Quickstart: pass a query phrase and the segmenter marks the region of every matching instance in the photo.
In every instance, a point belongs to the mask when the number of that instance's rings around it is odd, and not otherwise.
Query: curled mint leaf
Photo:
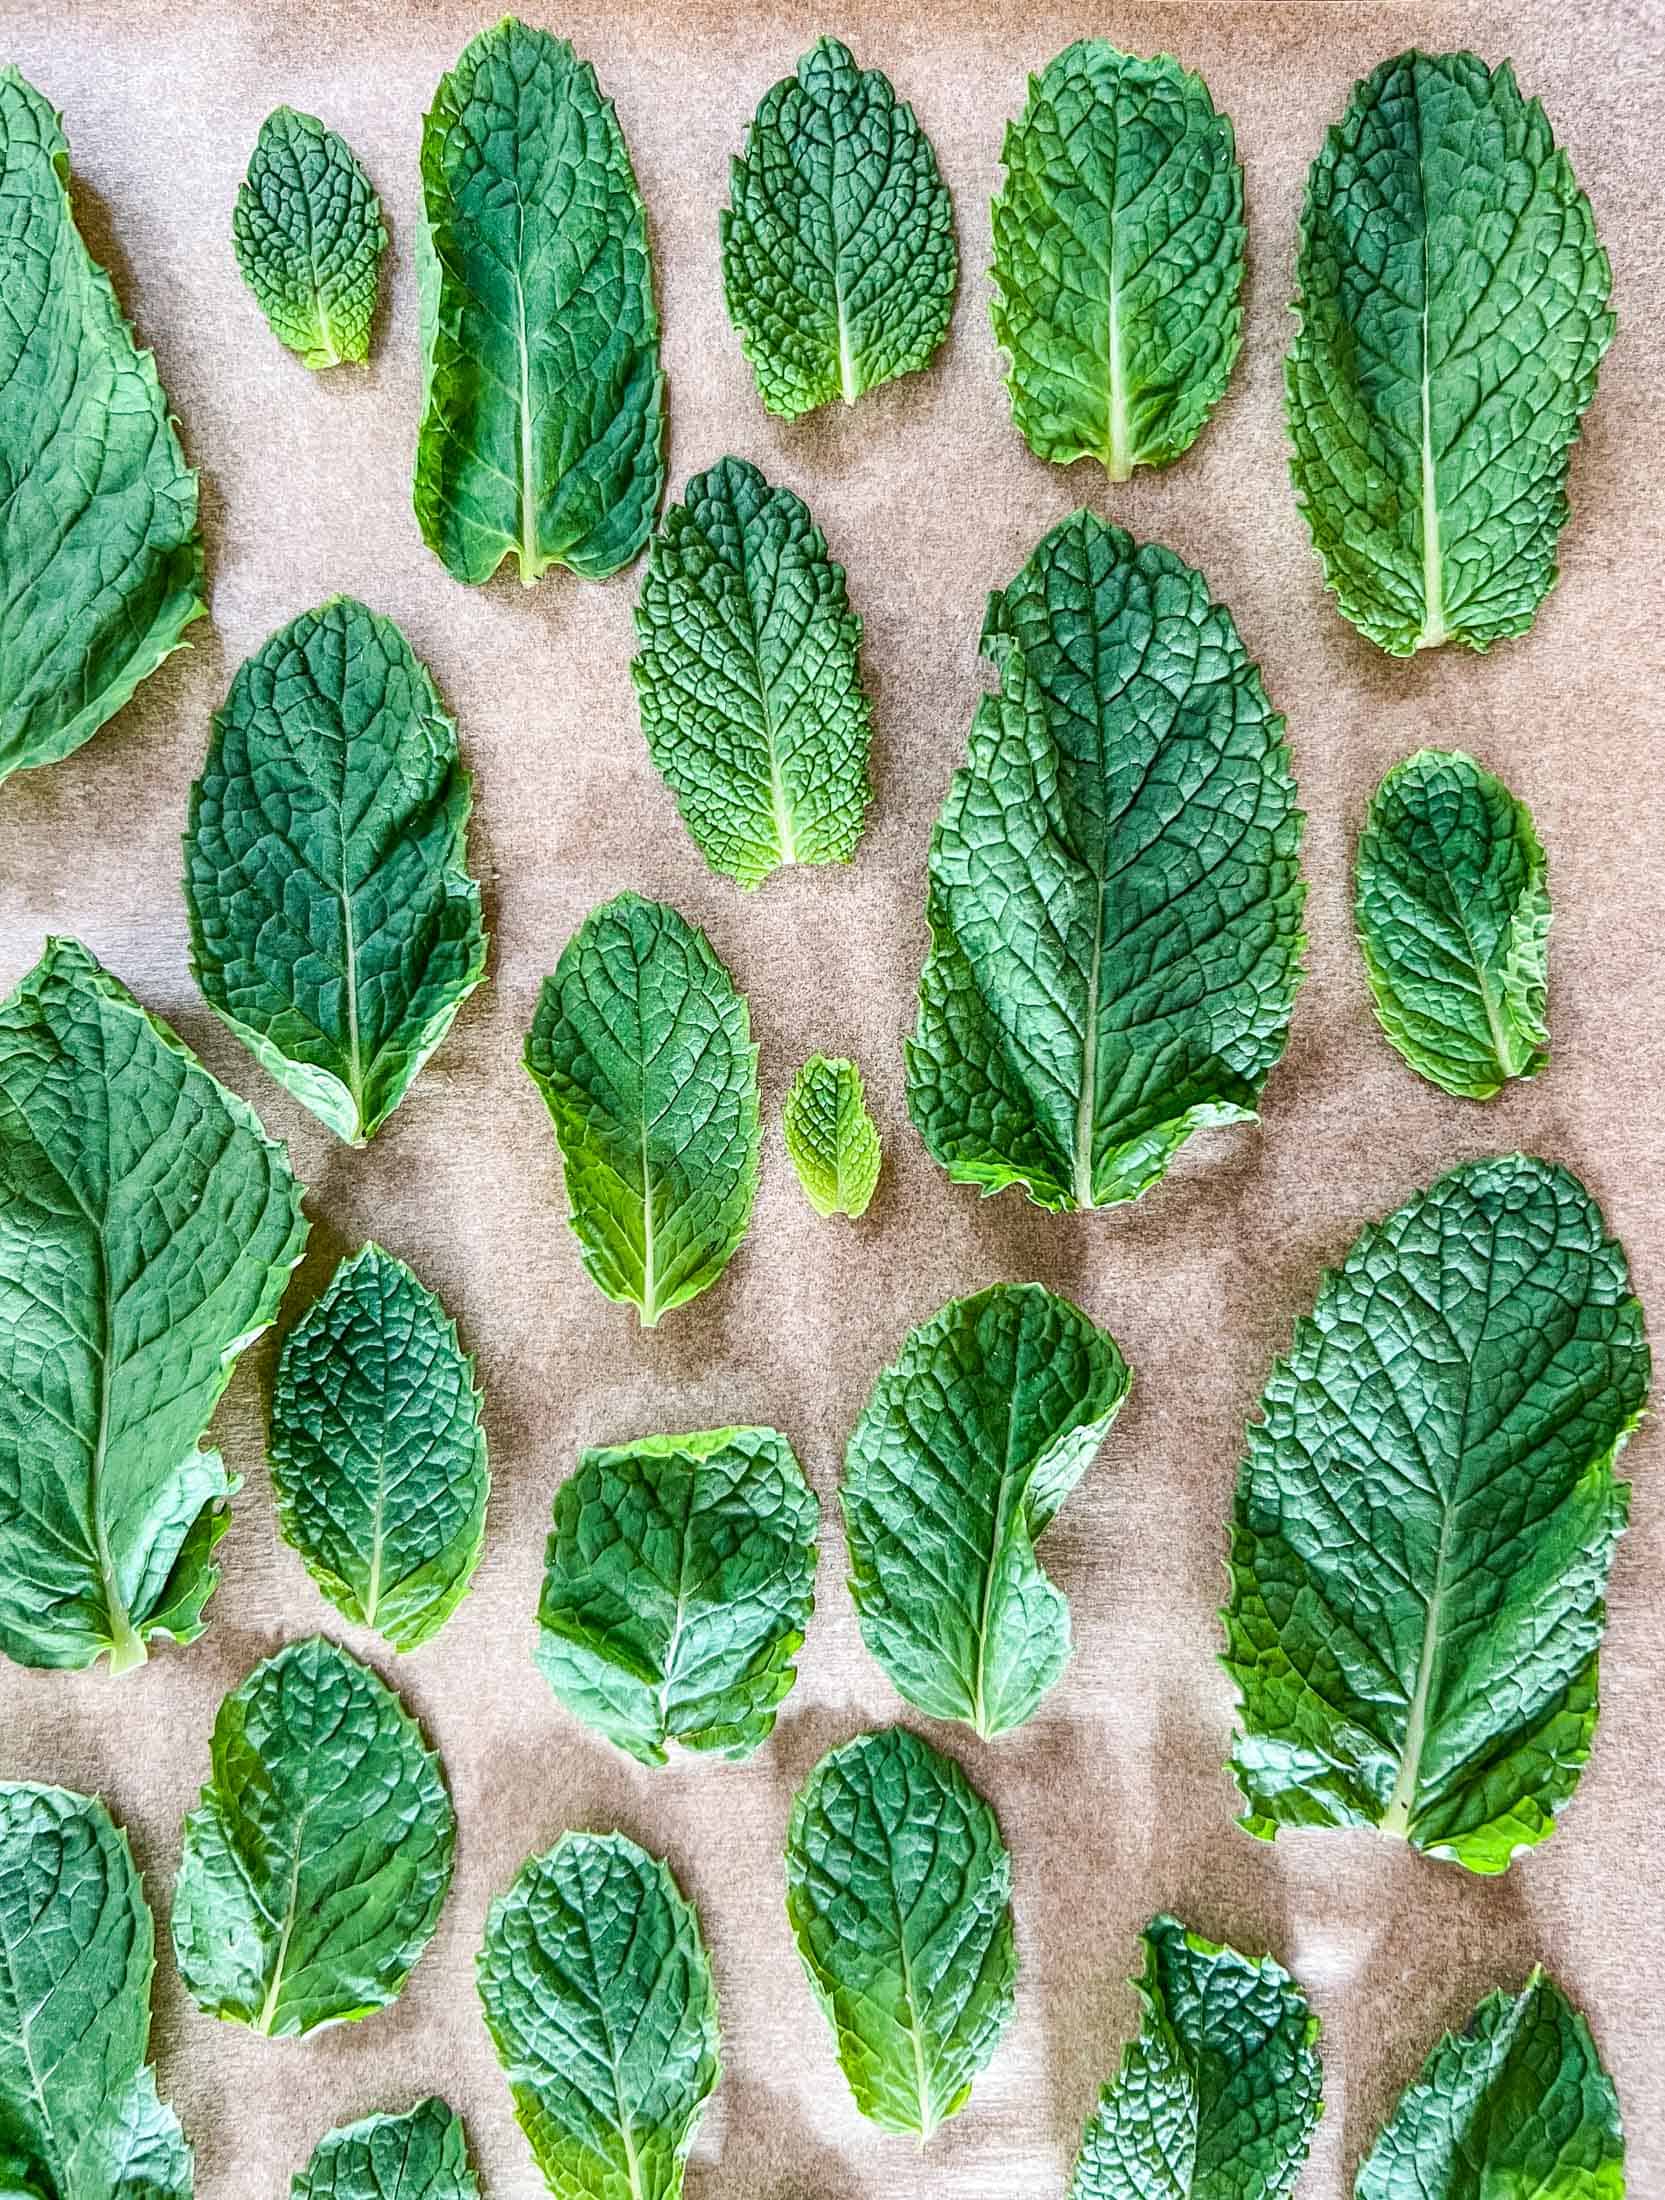
[[[240,270],[276,337],[311,370],[366,362],[378,299],[381,261],[389,241],[378,197],[362,166],[344,140],[315,117],[281,105],[263,123],[233,213],[233,243]]]
[[[823,1217],[839,1214],[858,1219],[868,1208],[879,1178],[883,1158],[877,1130],[866,1107],[863,1081],[857,1064],[847,1059],[813,1055],[802,1064],[789,1089],[783,1110],[783,1135],[788,1153],[810,1205]]]
[[[306,2169],[292,2180],[289,2200],[479,2200],[479,2184],[469,2160],[463,2120],[442,2100],[430,2095],[405,2114],[377,2114],[329,2132],[319,2142]]]

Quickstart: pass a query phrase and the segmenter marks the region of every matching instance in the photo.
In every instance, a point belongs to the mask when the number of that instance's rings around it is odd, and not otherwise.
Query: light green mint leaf
[[[1389,1042],[1413,1070],[1449,1093],[1484,1100],[1511,1078],[1533,1076],[1547,1063],[1547,936],[1551,915],[1544,857],[1529,812],[1499,780],[1461,752],[1420,751],[1387,773],[1371,803],[1358,848],[1354,917],[1378,1019]]]
[[[825,36],[764,97],[748,130],[744,154],[731,162],[730,206],[718,217],[726,304],[768,411],[789,419],[837,399],[852,405],[861,394],[927,365],[949,331],[958,271],[951,202],[929,140],[882,71],[860,70],[844,44]]]
[[[486,2021],[538,2167],[557,2200],[681,2200],[686,2157],[719,2074],[717,2001],[696,1912],[682,1896],[668,1867],[622,1836],[567,1833],[545,1855],[531,1859],[488,1915],[476,1976]]]
[[[324,2135],[306,2168],[292,2180],[290,2200],[479,2200],[479,2184],[469,2160],[465,2130],[460,2117],[442,2100],[430,2095],[405,2114],[379,2113]]]
[[[780,864],[847,862],[854,853],[871,793],[866,766],[872,725],[859,674],[860,618],[850,611],[844,577],[802,500],[741,459],[728,457],[690,482],[684,503],[669,509],[654,539],[634,619],[641,649],[632,667],[649,755],[672,789],[687,828],[711,867],[755,888]]]
[[[627,893],[593,912],[563,951],[554,974],[544,983],[526,1046],[526,1066],[546,1098],[564,1163],[568,1197],[586,1268],[607,1297],[636,1305],[645,1328],[715,1283],[746,1234],[756,1187],[760,1137],[754,1046],[747,1007],[704,935],[668,906]]]
[[[1452,640],[1477,650],[1527,629],[1555,578],[1570,452],[1615,323],[1607,307],[1611,277],[1588,204],[1537,100],[1524,101],[1507,63],[1494,72],[1472,54],[1410,52],[1384,62],[1358,86],[1309,173],[1297,266],[1299,330],[1285,371],[1294,484],[1329,584],[1345,616],[1382,649],[1401,655]]]
[[[222,1702],[212,1737],[210,1780],[186,1822],[172,1921],[175,1957],[188,1992],[204,2011],[272,2037],[294,2037],[324,2025],[363,2018],[394,2002],[434,1931],[451,1879],[456,1824],[438,1760],[392,1690],[346,1651],[314,1636],[266,1659]]]
[[[473,40],[439,86],[423,128],[417,258],[422,308],[424,395],[412,494],[423,538],[458,580],[483,584],[511,553],[527,586],[554,564],[599,579],[632,562],[646,542],[663,489],[664,388],[645,212],[613,106],[567,41],[508,17]]]
[[[819,1507],[786,1440],[774,1429],[735,1427],[588,1450],[557,1494],[539,1611],[538,1665],[568,1709],[644,1764],[663,1765],[670,1743],[736,1760],[750,1756],[773,1729],[778,1707],[796,1681],[795,1657],[812,1610]]]
[[[289,1331],[280,1353],[273,1395],[270,1436],[272,1481],[280,1528],[326,1596],[349,1620],[378,1629],[397,1651],[413,1650],[437,1632],[468,1590],[482,1547],[490,1475],[473,1366],[443,1305],[402,1263],[372,1243],[338,1267],[323,1295]]]
[[[1617,2096],[1584,2019],[1540,1969],[1517,1996],[1497,1992],[1483,2000],[1462,2036],[1446,2035],[1431,2054],[1418,2081],[1407,2089],[1357,2176],[1357,2200],[1516,2200],[1625,2200],[1625,2150]]]
[[[987,1739],[1025,1722],[1060,1676],[1070,1653],[1069,1605],[1039,1562],[1034,1547],[1095,1455],[1132,1384],[1115,1342],[1073,1304],[1033,1284],[1001,1285],[950,1304],[909,1334],[897,1359],[881,1375],[847,1448],[841,1494],[854,1598],[864,1640],[906,1700],[933,1717],[962,1720]]]
[[[817,1215],[861,1217],[871,1201],[882,1167],[882,1154],[877,1130],[866,1107],[864,1087],[859,1067],[851,1060],[813,1055],[801,1066],[787,1094],[783,1115],[783,1133],[787,1151],[806,1195]]]
[[[1239,1689],[1241,1726],[1232,1757],[1250,1831],[1269,1840],[1283,1827],[1378,1826],[1426,1852],[1490,1874],[1547,1836],[1575,1788],[1594,1736],[1605,1582],[1629,1501],[1613,1463],[1646,1405],[1650,1357],[1624,1258],[1586,1189],[1567,1170],[1516,1154],[1464,1165],[1361,1234],[1272,1370],[1240,1469],[1231,1542],[1226,1664]]]
[[[1302,951],[1299,811],[1282,727],[1229,614],[1178,556],[1081,511],[1052,530],[1008,589],[991,595],[982,642],[1002,685],[978,704],[966,765],[955,776],[931,840],[927,910],[932,939],[908,1061],[908,1108],[928,1148],[954,1179],[992,1192],[1017,1183],[1043,1208],[1099,1207],[1135,1198],[1157,1182],[1196,1128],[1254,1120],[1263,1081],[1285,1047]]]
[[[1204,81],[1167,56],[1140,60],[1095,37],[1072,44],[1030,81],[1028,103],[1004,140],[1005,186],[993,201],[993,331],[1011,360],[1007,383],[1015,424],[1036,456],[1062,465],[1092,456],[1119,482],[1141,465],[1165,466],[1192,445],[1225,391],[1240,348],[1245,241],[1242,176],[1230,120],[1216,111]]]
[[[92,260],[75,224],[69,196],[68,146],[54,109],[12,68],[0,68],[0,171],[6,178],[8,213],[0,238],[0,576],[0,778],[68,756],[117,713],[205,610],[196,474],[187,468],[150,353],[138,351],[107,274]]]
[[[55,1787],[0,1782],[0,2191],[14,2200],[192,2200],[192,2159],[175,2114],[158,2099],[154,2071],[148,2064],[154,1927],[125,1834],[115,1828],[102,1801]]]
[[[1255,1961],[1203,1939],[1169,1916],[1158,1916],[1144,1932],[1145,1969],[1136,1985],[1142,2007],[1142,2023],[1085,2129],[1069,2200],[1283,2200],[1298,2180],[1321,2109],[1322,2071],[1316,2051],[1318,2025],[1300,1988],[1270,1956]]]
[[[344,140],[316,117],[279,106],[264,122],[233,212],[233,243],[240,270],[276,337],[311,369],[367,362],[382,260],[388,241],[379,200],[366,173]]]
[[[967,2104],[976,2075],[988,2064],[1013,2011],[1016,1960],[1010,1904],[1010,1864],[993,1811],[953,1762],[906,1729],[894,1727],[858,1738],[824,1756],[793,1803],[786,1853],[788,1915],[813,1993],[834,2034],[838,2058],[859,2110],[886,2131],[916,2134],[922,2142]]]
[[[307,1234],[284,1149],[266,1137],[250,1107],[219,1085],[192,1053],[74,941],[51,939],[39,963],[0,1007],[0,1649],[22,1665],[81,1668],[108,1653],[113,1673],[143,1662],[150,1638],[195,1641],[218,1576],[213,1558],[234,1486],[218,1453],[198,1443],[240,1352],[271,1322]]]

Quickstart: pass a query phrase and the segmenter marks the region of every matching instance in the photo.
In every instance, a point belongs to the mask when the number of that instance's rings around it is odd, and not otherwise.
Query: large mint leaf
[[[813,1055],[801,1065],[786,1096],[782,1122],[784,1143],[804,1192],[816,1214],[861,1217],[872,1199],[883,1161],[877,1129],[866,1107],[863,1081],[857,1064],[847,1059]]]
[[[1509,1155],[1459,1167],[1358,1238],[1271,1373],[1240,1469],[1231,1541],[1226,1663],[1242,1699],[1233,1762],[1252,1832],[1269,1839],[1282,1827],[1375,1825],[1478,1872],[1501,1872],[1517,1851],[1545,1839],[1576,1785],[1594,1735],[1605,1581],[1629,1501],[1613,1463],[1646,1404],[1650,1358],[1624,1258],[1588,1192],[1566,1169]]]
[[[233,1487],[219,1454],[197,1446],[239,1353],[272,1319],[307,1232],[284,1150],[265,1136],[255,1116],[75,941],[49,940],[43,958],[0,1008],[0,1648],[21,1664],[83,1668],[107,1652],[114,1672],[143,1662],[150,1637],[194,1641],[218,1576],[212,1557]]]
[[[404,2114],[381,2113],[329,2132],[319,2142],[306,2169],[293,2178],[289,2200],[479,2200],[479,2185],[468,2157],[466,2134],[460,2117],[442,2100],[431,2095]]]
[[[312,370],[366,361],[378,298],[380,269],[388,238],[375,189],[346,142],[317,118],[283,106],[266,117],[233,211],[233,243],[239,267],[276,337]]]

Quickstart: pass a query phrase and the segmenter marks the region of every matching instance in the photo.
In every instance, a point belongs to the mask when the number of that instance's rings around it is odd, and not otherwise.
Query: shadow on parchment
[[[818,2200],[871,2200],[871,2192],[837,2148],[809,2141],[790,2098],[732,2070],[725,2073],[722,2092],[726,2122],[720,2159],[705,2172],[696,2164],[689,2177],[690,2200],[714,2200],[719,2191],[725,2200],[801,2200],[810,2193]]]

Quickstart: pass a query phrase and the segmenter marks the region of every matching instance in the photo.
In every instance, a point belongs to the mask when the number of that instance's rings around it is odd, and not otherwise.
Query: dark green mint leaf
[[[292,2180],[290,2200],[479,2200],[479,2186],[469,2159],[463,2122],[443,2100],[430,2096],[403,2115],[377,2114],[327,2133],[317,2146],[306,2169]]]
[[[783,1113],[783,1134],[787,1151],[806,1195],[815,1211],[822,1216],[840,1214],[859,1219],[871,1201],[883,1162],[877,1129],[867,1109],[861,1071],[852,1060],[813,1055],[801,1066],[787,1095]]]
[[[276,337],[312,370],[367,361],[378,298],[380,266],[388,241],[379,200],[364,170],[344,140],[316,117],[282,106],[265,119],[233,212],[233,243],[239,267]]]

